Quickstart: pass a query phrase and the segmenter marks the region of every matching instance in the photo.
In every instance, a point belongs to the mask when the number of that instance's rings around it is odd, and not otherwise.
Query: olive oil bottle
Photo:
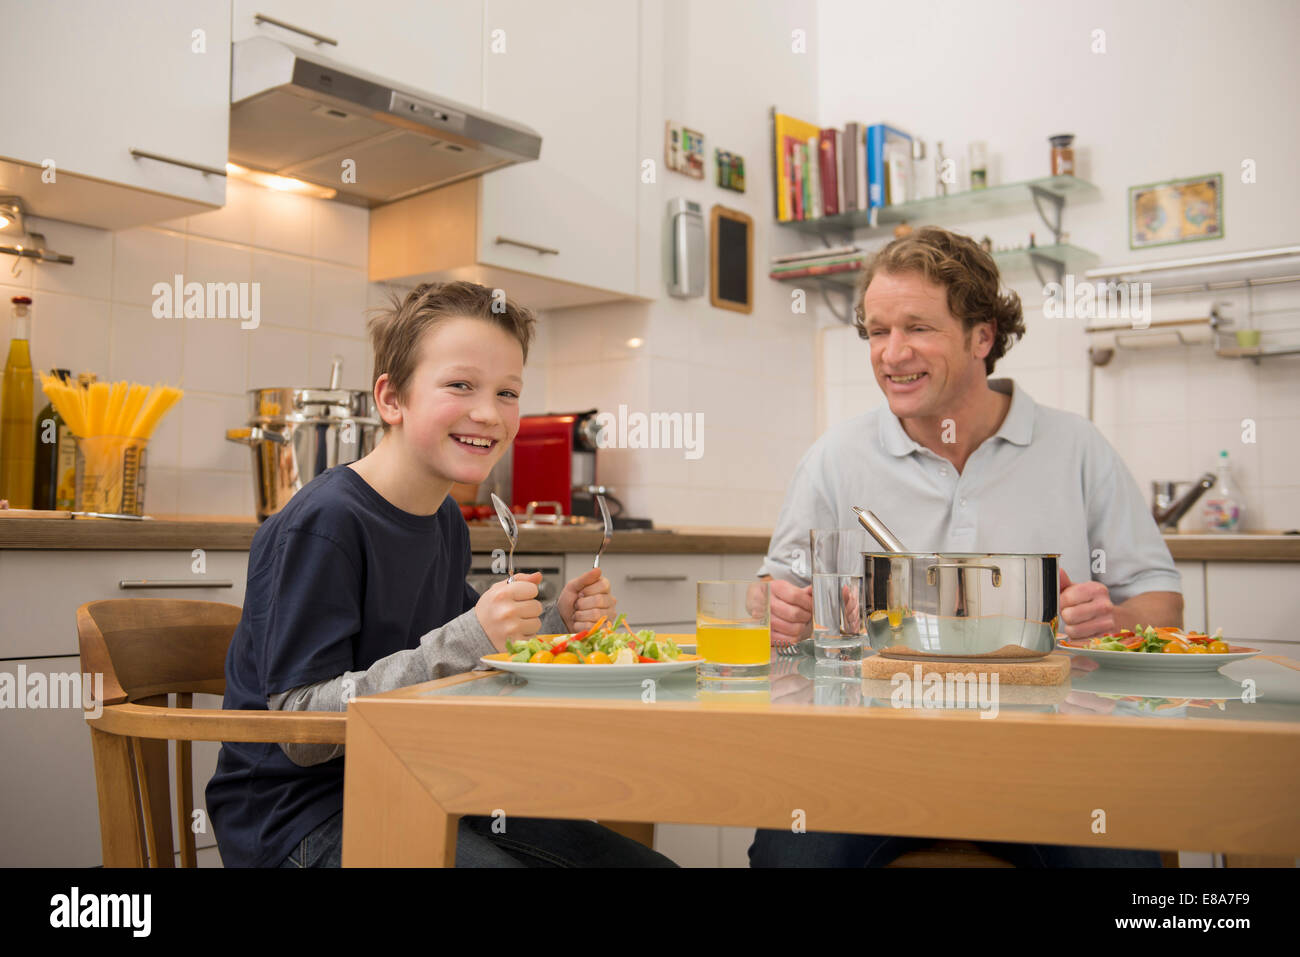
[[[33,507],[42,510],[73,510],[75,498],[75,441],[70,430],[51,401],[38,414],[35,426],[35,466],[33,484]],[[52,373],[66,384],[72,378],[68,369],[54,369]]]
[[[8,499],[10,508],[30,509],[32,505],[32,488],[34,467],[33,390],[34,379],[29,345],[31,297],[17,296],[12,299],[12,337],[4,370],[3,396],[0,400],[0,498]]]

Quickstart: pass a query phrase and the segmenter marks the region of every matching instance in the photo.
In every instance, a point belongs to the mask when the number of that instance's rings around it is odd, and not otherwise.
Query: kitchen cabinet
[[[541,158],[487,175],[482,184],[479,256],[483,263],[583,285],[633,294],[636,288],[635,242],[639,161],[637,154],[637,67],[638,3],[579,0],[558,7],[526,0],[487,0],[485,26],[489,36],[505,40],[505,51],[484,54],[483,108],[533,126],[543,137]]]
[[[0,760],[4,764],[7,787],[0,789],[0,867],[95,867],[103,862],[96,787],[89,733],[81,706],[7,709],[0,727]],[[81,673],[80,658],[73,656],[0,660],[0,673],[31,676]],[[215,770],[219,742],[194,742],[192,748],[194,807],[206,811],[204,789]],[[196,845],[208,866],[220,866],[211,824],[196,836]],[[221,698],[209,695],[194,695],[194,707],[221,708]],[[172,805],[174,818],[176,806],[173,778]]]
[[[111,598],[142,597],[217,601],[242,606],[246,584],[248,552],[206,551],[203,556],[203,572],[196,573],[192,550],[163,551],[13,550],[0,550],[0,607],[5,608],[6,621],[0,636],[0,660],[32,656],[77,655],[76,610],[82,603]],[[159,579],[183,581],[184,587],[124,588],[122,582]]]
[[[697,580],[719,580],[721,573],[721,555],[644,555],[615,553],[602,556],[601,567],[618,602],[617,611],[625,613],[632,628],[648,627],[665,631],[694,630]]]
[[[1189,629],[1204,632],[1206,628],[1205,562],[1193,561],[1176,561],[1175,566],[1181,577],[1184,603],[1183,627]]]
[[[482,108],[537,130],[542,135],[541,157],[371,210],[369,280],[410,285],[430,281],[468,280],[504,290],[511,298],[541,310],[620,300],[637,295],[639,174],[637,106],[641,90],[637,30],[641,4],[627,0],[609,4],[587,0],[558,6],[513,0],[487,0],[483,21]]]
[[[453,2],[415,3],[387,0],[365,3],[312,0],[234,0],[232,38],[235,42],[257,36],[269,37],[412,90],[474,106],[482,106],[483,0],[457,0]],[[329,37],[334,43],[319,42],[307,34]],[[259,14],[281,22],[277,24],[256,19]]]
[[[14,40],[0,59],[0,83],[7,91],[5,124],[0,125],[0,192],[20,195],[33,215],[114,229],[175,218],[223,206],[228,145],[231,0],[198,0],[180,5],[168,0],[134,0],[129,17],[117,5],[89,0],[69,0],[56,4],[26,3],[9,5],[5,25]],[[54,163],[54,182],[42,181],[43,164]],[[133,150],[154,154],[157,159],[133,155]]]
[[[1257,646],[1269,653],[1281,653],[1293,658],[1300,658],[1300,636],[1295,627],[1300,618],[1300,592],[1297,588],[1300,570],[1294,562],[1242,562],[1206,561],[1206,586],[1207,624],[1213,628],[1222,628],[1225,636],[1250,646]]]

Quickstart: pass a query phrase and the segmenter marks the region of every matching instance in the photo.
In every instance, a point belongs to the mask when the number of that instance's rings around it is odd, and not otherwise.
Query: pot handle
[[[937,583],[937,569],[942,568],[977,569],[989,569],[992,573],[992,584],[996,587],[1000,587],[1002,580],[1002,574],[999,566],[988,564],[949,562],[939,562],[928,566],[926,572],[927,584],[934,587]]]
[[[279,444],[287,444],[288,438],[286,434],[278,431],[263,429],[259,427],[242,427],[244,428],[227,429],[226,440],[250,446],[262,441],[269,441]]]

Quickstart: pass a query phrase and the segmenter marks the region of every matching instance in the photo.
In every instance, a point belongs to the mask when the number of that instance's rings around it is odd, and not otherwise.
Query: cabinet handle
[[[259,13],[256,13],[253,19],[256,24],[266,23],[306,36],[320,43],[338,46],[338,41],[329,37],[304,29]]]
[[[130,150],[131,155],[137,158],[149,159],[199,171],[207,174],[225,177],[228,173],[223,169],[204,165],[132,148]]]
[[[226,579],[143,579],[139,580],[120,580],[119,587],[124,590],[150,588],[233,588],[233,581]]]
[[[645,582],[656,581],[660,582],[687,581],[688,579],[686,575],[626,575],[625,580],[629,582]]]
[[[508,244],[534,250],[541,254],[559,254],[559,250],[530,243],[516,240],[500,236],[496,236],[495,244]]]

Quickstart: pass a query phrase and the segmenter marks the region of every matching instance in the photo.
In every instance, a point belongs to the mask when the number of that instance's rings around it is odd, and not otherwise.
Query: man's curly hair
[[[992,347],[985,359],[986,373],[992,374],[997,360],[1026,332],[1020,298],[1014,291],[1001,292],[999,272],[991,256],[972,239],[937,227],[924,227],[885,246],[866,264],[855,287],[855,324],[860,338],[867,339],[862,297],[877,273],[919,273],[930,282],[946,288],[948,311],[965,325],[966,331],[983,322],[994,322],[994,339]]]

